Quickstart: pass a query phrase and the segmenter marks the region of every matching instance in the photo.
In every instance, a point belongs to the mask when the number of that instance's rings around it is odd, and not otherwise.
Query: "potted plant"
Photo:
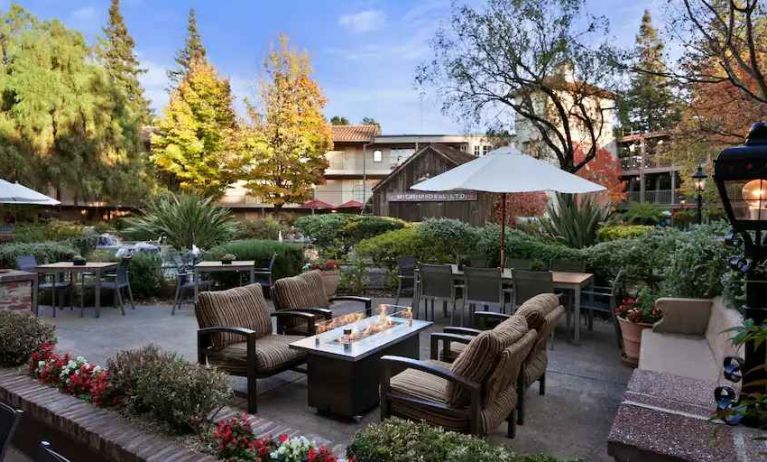
[[[328,297],[335,295],[339,285],[340,279],[340,266],[337,260],[327,259],[329,260],[319,260],[309,264],[307,270],[320,270],[323,282],[324,289]]]
[[[641,343],[642,331],[653,326],[654,323],[661,319],[662,313],[655,306],[656,296],[647,289],[641,291],[637,297],[625,297],[615,311],[621,330],[624,348],[624,361],[634,366],[638,364]]]
[[[232,264],[232,263],[236,258],[236,256],[232,254],[226,254],[221,257],[221,263],[224,264]]]

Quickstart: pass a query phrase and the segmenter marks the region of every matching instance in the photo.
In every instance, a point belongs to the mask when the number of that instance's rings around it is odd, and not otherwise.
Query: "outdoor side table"
[[[225,264],[220,261],[204,261],[195,265],[194,270],[194,281],[201,281],[200,277],[203,273],[224,272],[233,272],[240,273],[245,272],[249,273],[250,283],[255,283],[255,261],[234,261],[231,263]],[[194,289],[194,301],[196,303],[199,292],[199,284],[195,284]]]
[[[23,282],[29,282],[31,291],[31,309],[37,317],[38,313],[37,293],[38,289],[38,274],[33,272],[22,271],[11,269],[0,269],[0,284],[7,284]]]
[[[71,262],[60,262],[56,263],[35,266],[38,273],[52,273],[56,275],[60,273],[92,273],[94,277],[95,318],[100,318],[101,300],[101,279],[104,272],[115,271],[120,263],[114,262],[87,262],[82,265],[76,265]],[[84,311],[81,309],[81,317],[84,316]]]

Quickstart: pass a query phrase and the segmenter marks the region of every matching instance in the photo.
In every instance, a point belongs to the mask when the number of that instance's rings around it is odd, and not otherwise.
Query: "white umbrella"
[[[492,151],[486,155],[456,167],[444,173],[412,186],[413,190],[428,191],[482,191],[502,194],[501,253],[501,268],[505,263],[506,193],[534,192],[587,193],[603,191],[604,187],[565,171],[546,161],[539,160],[522,153],[514,147],[506,146]]]
[[[19,204],[50,205],[57,205],[61,202],[57,200],[17,183],[12,183],[0,178],[0,203]]]

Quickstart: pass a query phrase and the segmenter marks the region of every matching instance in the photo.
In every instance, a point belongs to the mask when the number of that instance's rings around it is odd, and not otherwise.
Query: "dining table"
[[[78,273],[82,274],[87,273],[92,274],[94,279],[94,297],[95,317],[100,318],[101,300],[101,285],[102,277],[105,272],[114,272],[118,267],[119,263],[115,262],[86,262],[83,264],[75,264],[72,262],[58,262],[56,263],[37,265],[35,269],[37,273],[48,274],[53,274],[56,279],[60,273],[69,273],[70,275]],[[81,317],[84,316],[84,310],[81,309]]]
[[[201,273],[224,272],[233,272],[240,273],[244,272],[249,274],[249,280],[251,284],[255,283],[255,261],[251,260],[244,260],[242,261],[233,261],[230,263],[224,263],[220,261],[204,261],[197,263],[194,267],[194,281],[200,281]],[[199,292],[199,284],[195,284],[194,289],[194,299],[196,303]]]
[[[580,343],[580,326],[581,296],[581,290],[593,283],[594,273],[555,271],[551,271],[553,285],[555,289],[572,291],[573,299],[573,317],[568,310],[566,321],[567,329],[572,324],[572,341],[575,345]],[[502,279],[506,285],[513,285],[513,272],[511,268],[505,268],[502,272]],[[464,273],[459,265],[453,263],[451,266],[453,276],[458,280],[463,279]],[[417,296],[413,304],[420,303]],[[418,276],[416,278],[416,285],[418,285]],[[418,293],[417,287],[415,293]],[[416,269],[416,276],[418,272]]]

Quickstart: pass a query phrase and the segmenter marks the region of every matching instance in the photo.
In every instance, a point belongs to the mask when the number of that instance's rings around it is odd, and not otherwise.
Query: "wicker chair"
[[[271,317],[275,317],[279,320],[288,319],[305,324],[304,331],[310,334],[314,331],[316,315],[305,312],[288,310],[280,312],[270,313],[260,285],[253,284],[222,291],[200,293],[195,308],[195,312],[199,327],[198,334],[198,361],[202,364],[210,364],[232,375],[247,377],[247,390],[248,412],[257,413],[257,379],[271,376],[287,370],[306,371],[297,367],[305,362],[305,354],[297,350],[289,349],[289,344],[303,338],[295,335],[281,335],[285,332],[273,333]]]
[[[539,391],[541,395],[545,394],[545,375],[548,362],[547,349],[548,338],[565,313],[565,308],[561,305],[560,296],[553,294],[539,294],[526,302],[515,311],[515,316],[521,316],[526,318],[529,328],[536,330],[536,340],[534,346],[525,360],[520,378],[518,424],[524,424],[524,391],[537,381],[539,382]],[[443,348],[438,352],[438,356],[441,360],[449,363],[453,361],[463,353],[466,348],[466,340],[461,341],[460,337],[470,338],[509,319],[508,315],[493,312],[479,311],[474,313],[474,324],[479,329],[468,329],[452,327],[446,327],[441,335],[446,336],[443,342]]]
[[[492,330],[478,333],[475,337],[436,335],[432,337],[432,359],[428,361],[392,356],[382,356],[383,372],[381,388],[381,419],[394,416],[415,420],[424,420],[430,424],[440,426],[450,430],[479,435],[485,435],[501,424],[505,419],[508,423],[507,436],[512,439],[515,434],[519,375],[524,359],[528,357],[537,337],[535,331],[528,329],[527,322],[523,316],[512,316]],[[451,364],[436,360],[438,340],[451,340],[466,343],[464,352]],[[392,377],[394,368],[406,370]]]
[[[272,290],[272,298],[275,308],[278,312],[288,310],[298,310],[316,315],[320,319],[332,319],[331,304],[336,301],[353,301],[363,304],[367,316],[371,316],[372,308],[372,300],[369,298],[353,296],[340,296],[328,297],[325,292],[320,270],[306,272],[294,277],[283,278],[275,281]],[[278,318],[278,329],[283,330],[289,334],[305,335],[309,334],[301,325],[297,325],[295,320],[287,318]]]

